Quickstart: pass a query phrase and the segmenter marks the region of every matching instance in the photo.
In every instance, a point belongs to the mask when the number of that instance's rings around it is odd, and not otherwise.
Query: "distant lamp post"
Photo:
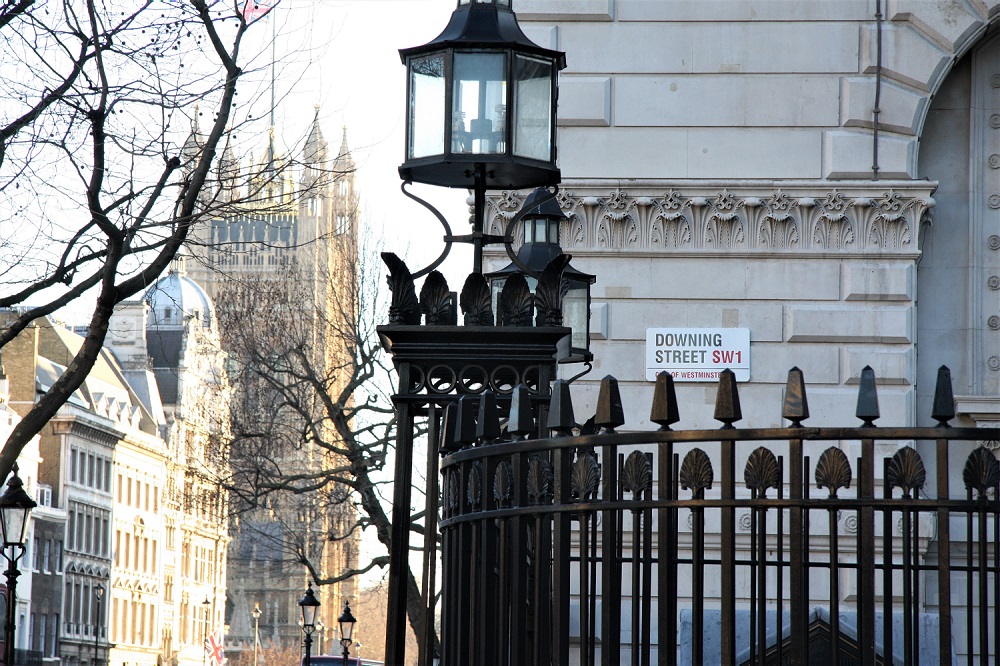
[[[316,626],[316,619],[320,603],[314,594],[310,581],[305,594],[299,603],[301,610],[302,630],[304,634],[304,666],[310,666],[311,660],[311,656],[312,634]]]
[[[349,649],[352,642],[352,638],[354,627],[357,621],[353,615],[349,606],[349,602],[345,602],[344,611],[338,619],[341,632],[341,641],[344,666],[347,666],[349,658]]]
[[[316,627],[319,632],[319,648],[318,652],[320,655],[324,654],[325,642],[325,625],[321,618],[317,620]]]
[[[208,644],[208,629],[210,621],[209,617],[211,602],[207,597],[202,603],[202,605],[204,612],[203,643],[203,666],[205,666],[207,662]]]
[[[261,615],[261,610],[258,602],[256,603],[254,609],[250,612],[254,621],[254,645],[253,666],[258,666],[259,633],[259,619]]]
[[[524,274],[530,290],[534,291],[541,273],[551,262],[564,254],[559,241],[560,223],[567,219],[553,195],[547,188],[537,188],[525,199],[521,212],[522,245],[514,256],[510,244],[505,244],[513,262],[497,271],[484,275],[490,283],[495,311],[500,294],[507,279],[515,273]],[[559,363],[578,363],[593,361],[593,355],[589,348],[589,324],[591,300],[590,286],[596,282],[596,276],[582,272],[567,263],[562,273],[562,325],[568,326],[572,331],[568,344],[560,347]]]
[[[5,573],[8,594],[6,626],[4,634],[5,646],[4,664],[13,666],[15,658],[16,580],[20,574],[16,563],[24,555],[26,534],[31,510],[38,505],[27,493],[18,474],[18,465],[14,463],[6,491],[0,497],[0,530],[2,530],[3,554],[9,565]]]
[[[106,588],[100,582],[98,584],[94,589],[96,600],[97,610],[94,629],[95,639],[95,650],[94,657],[95,665],[100,663],[99,656],[99,642],[102,612],[102,599]]]

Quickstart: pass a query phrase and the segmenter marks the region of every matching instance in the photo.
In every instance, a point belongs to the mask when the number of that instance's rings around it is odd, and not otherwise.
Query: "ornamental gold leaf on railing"
[[[511,500],[513,475],[510,463],[503,461],[498,464],[494,476],[493,487],[494,499],[500,507],[508,506]]]
[[[744,473],[744,479],[747,488],[755,492],[758,497],[762,498],[766,496],[766,491],[770,488],[777,488],[780,481],[778,463],[774,454],[768,449],[762,446],[752,452],[747,462]]]
[[[552,468],[550,463],[539,456],[535,455],[530,458],[527,480],[527,490],[530,501],[535,504],[544,504],[551,495],[552,479]]]
[[[695,499],[703,498],[705,489],[711,489],[714,479],[714,471],[709,458],[705,451],[699,448],[693,448],[684,458],[679,473],[679,478],[682,488],[691,490]]]
[[[894,454],[889,462],[887,470],[887,483],[892,487],[898,487],[902,489],[905,497],[910,498],[912,492],[922,488],[926,480],[926,471],[920,455],[913,448],[903,447]]]
[[[818,488],[829,488],[831,498],[837,497],[837,493],[840,488],[849,488],[852,480],[852,471],[846,454],[839,447],[831,446],[822,453],[816,466],[815,477]]]
[[[989,490],[995,488],[1000,480],[1000,465],[992,452],[982,447],[975,448],[967,459],[963,472],[963,480],[968,490],[976,490],[980,498]]]
[[[582,501],[593,497],[596,493],[599,486],[599,466],[593,456],[588,453],[579,453],[571,473],[571,492],[573,497]]]
[[[623,492],[632,492],[636,500],[640,499],[641,495],[649,489],[652,481],[652,468],[646,454],[640,451],[633,451],[626,459],[620,477]]]

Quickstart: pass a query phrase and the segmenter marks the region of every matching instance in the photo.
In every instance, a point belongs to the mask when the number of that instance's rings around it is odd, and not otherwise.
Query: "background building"
[[[344,312],[354,315],[352,285],[343,280],[345,266],[353,267],[357,254],[357,197],[354,187],[354,165],[344,128],[339,150],[333,155],[321,131],[318,106],[299,158],[280,154],[272,127],[266,151],[258,163],[242,168],[229,146],[219,166],[224,182],[221,198],[234,204],[196,232],[187,271],[222,307],[245,294],[251,308],[261,290],[282,290],[289,298],[279,306],[289,314],[270,331],[259,331],[261,336],[286,334],[285,323],[295,321],[317,374],[324,376],[350,366],[350,352],[341,336],[331,331],[330,322]],[[333,506],[319,495],[256,496],[250,487],[245,496],[233,500],[232,546],[228,566],[228,654],[253,647],[253,607],[259,603],[262,612],[259,622],[261,639],[269,646],[287,647],[301,642],[299,601],[310,578],[300,559],[305,556],[320,577],[336,576],[357,564],[357,544],[353,504],[344,500]],[[289,446],[274,455],[281,474],[314,473],[338,464],[313,446]],[[346,599],[357,594],[354,580],[317,588],[322,623],[333,627]],[[240,352],[222,316],[221,341],[231,356],[231,371],[238,373]],[[254,389],[246,381],[234,380],[235,404],[245,408]],[[201,143],[196,125],[186,145],[191,152]],[[244,183],[239,174],[250,171],[253,175]],[[326,498],[337,493],[327,488],[322,493]],[[325,437],[335,437],[329,425]]]

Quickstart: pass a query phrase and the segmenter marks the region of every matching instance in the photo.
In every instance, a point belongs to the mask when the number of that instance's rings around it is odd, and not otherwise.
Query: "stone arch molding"
[[[880,105],[880,175],[889,178],[916,178],[919,141],[932,98],[957,61],[974,47],[986,33],[1000,25],[1000,0],[886,0],[883,34],[882,87]],[[875,87],[877,28],[874,19],[861,26],[860,74],[841,78],[841,127],[826,132],[824,138],[824,176],[832,179],[869,177],[871,173],[871,134]]]

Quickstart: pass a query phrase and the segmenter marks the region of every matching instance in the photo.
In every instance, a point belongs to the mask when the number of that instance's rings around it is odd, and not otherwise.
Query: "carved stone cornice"
[[[935,183],[927,181],[818,181],[636,182],[569,181],[562,184],[557,200],[567,217],[560,230],[561,245],[566,252],[609,249],[622,251],[671,252],[696,251],[718,253],[822,251],[840,253],[889,253],[910,254],[918,252],[918,236],[921,225],[930,221]],[[500,235],[523,203],[525,194],[506,190],[488,198],[487,232]]]

